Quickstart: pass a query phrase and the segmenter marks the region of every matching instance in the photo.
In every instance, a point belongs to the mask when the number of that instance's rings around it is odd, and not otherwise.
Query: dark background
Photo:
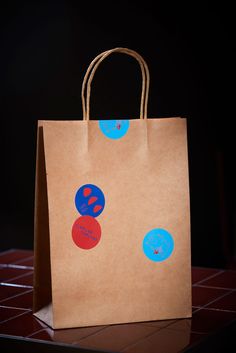
[[[225,1],[223,5],[207,2],[157,2],[146,1],[139,3],[129,1],[84,3],[77,1],[20,2],[16,4],[10,2],[1,8],[1,48],[0,59],[1,81],[1,177],[1,234],[0,249],[33,247],[33,225],[36,130],[38,119],[66,120],[81,119],[82,113],[80,98],[80,90],[84,73],[91,60],[102,51],[119,46],[127,47],[138,51],[147,60],[151,75],[151,86],[148,116],[153,117],[187,116],[190,172],[192,247],[192,265],[233,268],[236,245],[236,202],[234,154],[235,148],[235,135],[233,126],[234,110],[235,59],[233,55],[235,50],[233,10]],[[138,117],[141,79],[138,66],[134,60],[125,55],[115,54],[99,67],[92,89],[92,115],[95,119],[102,118]]]

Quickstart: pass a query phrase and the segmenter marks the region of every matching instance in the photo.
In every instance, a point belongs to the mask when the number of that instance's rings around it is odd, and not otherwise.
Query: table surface
[[[229,339],[235,334],[236,318],[236,271],[196,267],[192,267],[192,289],[193,311],[192,319],[188,319],[157,321],[127,324],[101,326],[60,330],[53,330],[32,315],[33,273],[33,251],[11,249],[0,254],[0,346],[5,348],[4,352],[10,351],[35,352],[105,352],[152,353],[198,352],[202,351],[217,352],[224,348],[223,352],[228,352],[229,346]]]

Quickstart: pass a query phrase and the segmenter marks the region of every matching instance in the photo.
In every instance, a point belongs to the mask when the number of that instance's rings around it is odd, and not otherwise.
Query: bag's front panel
[[[186,133],[185,119],[152,119],[150,120],[130,120],[123,130],[122,120],[113,126],[98,121],[80,122],[44,122],[44,134],[48,191],[51,252],[52,282],[54,324],[55,328],[162,319],[189,316],[191,307],[190,284],[189,202]]]

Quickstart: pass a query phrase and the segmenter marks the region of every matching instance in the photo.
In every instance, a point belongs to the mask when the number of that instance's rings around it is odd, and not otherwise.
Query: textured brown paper
[[[132,119],[127,134],[118,140],[109,139],[101,131],[97,121],[39,121],[38,137],[35,218],[35,248],[36,258],[34,304],[34,314],[54,328],[62,328],[191,317],[191,281],[189,192],[186,120],[181,118],[169,118],[167,119]],[[75,220],[80,216],[74,204],[75,193],[83,184],[95,184],[104,192],[106,205],[98,219],[102,230],[101,240],[96,247],[86,251],[76,246],[72,239],[72,227]],[[163,262],[153,262],[145,256],[142,247],[143,237],[154,228],[165,228],[173,237],[175,246],[172,255]]]

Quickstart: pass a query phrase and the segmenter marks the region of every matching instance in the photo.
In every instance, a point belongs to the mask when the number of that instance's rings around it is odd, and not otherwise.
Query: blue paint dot
[[[165,260],[170,257],[173,251],[174,247],[174,241],[170,233],[163,229],[159,228],[151,230],[147,233],[143,240],[143,250],[146,256],[151,260],[155,262],[160,262]]]
[[[75,204],[78,211],[82,216],[88,215],[89,216],[95,217],[99,216],[102,212],[105,206],[105,198],[103,193],[100,188],[95,185],[91,184],[86,184],[82,186],[78,189],[78,190],[75,197]]]
[[[129,128],[130,123],[129,120],[99,120],[99,126],[104,135],[112,139],[118,139],[124,136],[127,132]]]

